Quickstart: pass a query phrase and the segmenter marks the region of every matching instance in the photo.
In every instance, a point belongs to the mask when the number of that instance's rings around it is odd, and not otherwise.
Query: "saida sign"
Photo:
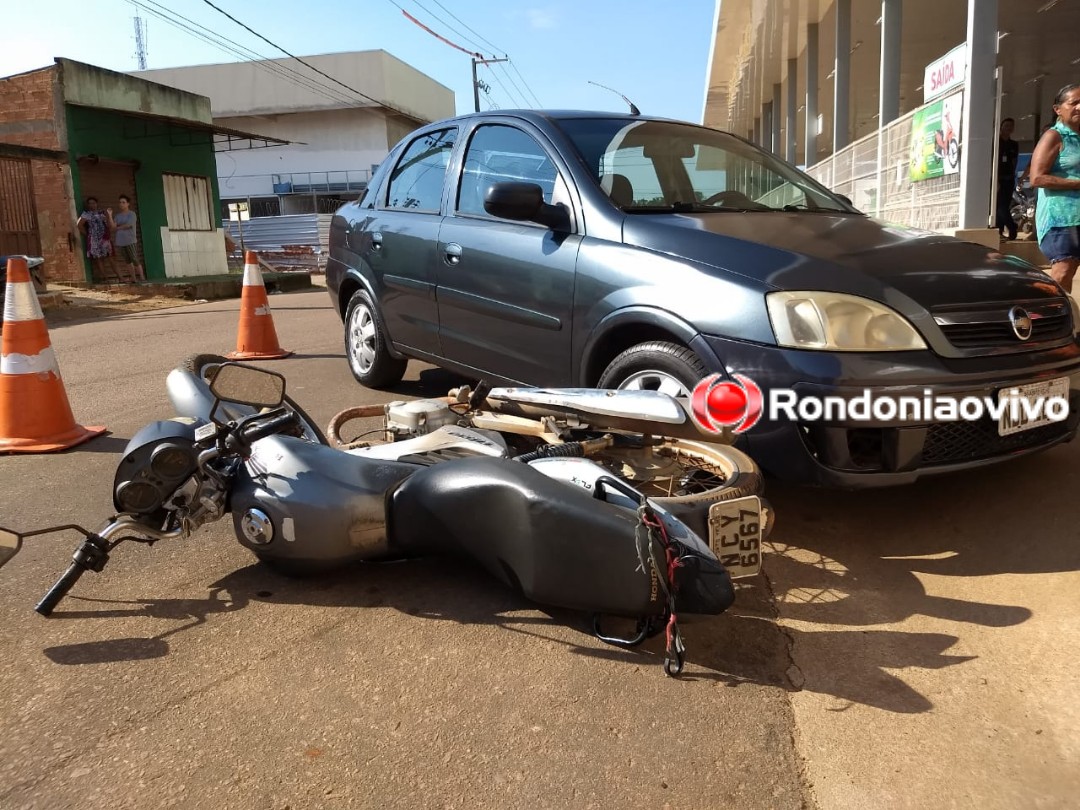
[[[924,93],[924,103],[944,95],[957,88],[962,87],[966,79],[967,57],[967,45],[965,43],[958,46],[942,57],[927,65],[924,71],[923,89]]]

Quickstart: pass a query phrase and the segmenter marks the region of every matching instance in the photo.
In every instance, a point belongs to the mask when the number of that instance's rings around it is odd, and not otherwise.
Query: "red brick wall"
[[[54,281],[85,281],[85,271],[80,255],[80,238],[75,226],[76,214],[72,199],[70,169],[66,164],[47,160],[32,160],[31,164],[42,255],[45,260],[46,279]]]
[[[64,149],[62,134],[65,121],[56,119],[62,108],[57,101],[56,92],[57,68],[50,67],[0,80],[0,142],[56,150]]]
[[[85,270],[80,255],[80,239],[74,223],[77,216],[72,199],[71,171],[67,163],[34,158],[31,162],[33,187],[40,240],[46,278],[53,281],[85,281]],[[0,80],[0,143],[62,151],[66,148],[62,107],[57,98],[57,68],[53,66]]]

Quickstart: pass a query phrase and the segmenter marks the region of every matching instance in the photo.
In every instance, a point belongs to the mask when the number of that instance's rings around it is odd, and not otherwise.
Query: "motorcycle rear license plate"
[[[763,518],[761,500],[758,496],[747,496],[741,498],[715,503],[709,508],[709,542],[712,549],[733,579],[756,576],[760,572],[762,554],[761,547]]]

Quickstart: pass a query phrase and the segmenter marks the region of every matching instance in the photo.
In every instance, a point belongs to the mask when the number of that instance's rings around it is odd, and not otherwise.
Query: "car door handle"
[[[462,256],[462,247],[456,243],[448,243],[444,249],[444,254],[445,260],[448,265],[455,266],[459,264]]]
[[[372,248],[377,251],[382,249],[383,244],[383,236],[381,232],[377,231],[372,233]]]

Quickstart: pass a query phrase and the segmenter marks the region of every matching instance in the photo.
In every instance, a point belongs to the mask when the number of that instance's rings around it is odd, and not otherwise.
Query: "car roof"
[[[434,123],[443,124],[453,122],[464,122],[475,118],[508,117],[517,118],[537,123],[544,121],[555,121],[573,119],[597,118],[627,121],[652,121],[684,124],[692,126],[702,126],[689,121],[646,115],[634,115],[630,113],[615,113],[608,111],[599,111],[564,109],[533,109],[501,109],[469,113],[445,119]]]

